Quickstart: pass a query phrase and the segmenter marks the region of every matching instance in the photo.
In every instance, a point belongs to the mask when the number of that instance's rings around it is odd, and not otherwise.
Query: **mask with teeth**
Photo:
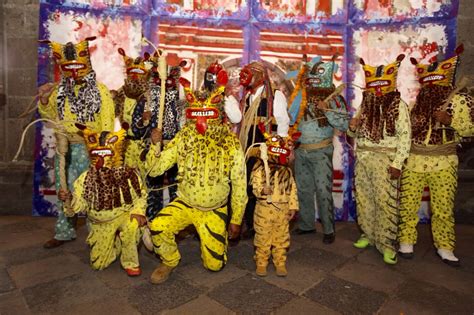
[[[121,48],[118,49],[119,54],[123,56],[124,63],[125,67],[126,75],[124,86],[124,90],[127,97],[132,98],[137,98],[144,93],[145,93],[148,87],[148,80],[150,73],[151,66],[151,62],[149,62],[150,56],[148,53],[145,53],[143,59],[142,57],[132,58],[126,55],[125,51]]]
[[[380,65],[376,67],[365,64],[364,60],[361,57],[360,62],[363,68],[365,74],[366,88],[367,91],[376,95],[379,96],[395,91],[397,88],[397,78],[398,70],[402,60],[405,58],[405,54],[401,54],[397,57],[396,61],[387,65]]]
[[[126,131],[129,127],[125,123],[122,127],[117,119],[116,119],[114,131],[103,131],[99,133],[89,129],[87,126],[77,123],[76,127],[81,130],[89,153],[91,164],[97,169],[104,167],[111,168],[123,166],[123,159],[125,147]]]
[[[453,87],[455,84],[455,76],[457,68],[459,64],[459,55],[463,52],[464,48],[462,44],[456,48],[455,53],[456,55],[450,58],[448,58],[442,61],[438,61],[436,57],[430,64],[421,64],[414,58],[410,59],[411,63],[416,66],[416,72],[419,82],[422,87],[435,85],[442,86]]]
[[[56,42],[46,41],[41,41],[49,43],[52,50],[52,55],[53,59],[58,66],[61,72],[64,77],[71,77],[76,81],[81,79],[92,71],[92,67],[90,57],[90,52],[88,43],[97,37],[89,37],[84,40],[76,44],[69,42],[64,45]]]

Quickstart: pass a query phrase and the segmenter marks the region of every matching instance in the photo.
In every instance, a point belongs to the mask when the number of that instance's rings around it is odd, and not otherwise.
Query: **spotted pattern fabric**
[[[226,227],[228,215],[227,214],[227,205],[211,211],[203,211],[187,205],[182,199],[178,198],[162,209],[160,212],[149,225],[152,237],[155,253],[159,255],[163,263],[169,266],[173,267],[177,266],[181,258],[175,239],[175,235],[192,223],[195,228],[200,238],[201,254],[202,261],[205,268],[212,271],[219,271],[224,267],[227,261],[227,231]]]
[[[359,133],[368,139],[376,143],[379,143],[381,139],[384,139],[384,132],[389,136],[394,136],[396,132],[396,123],[398,119],[400,99],[400,94],[397,90],[377,97],[375,94],[365,91],[363,94],[363,99],[360,108],[361,108]]]
[[[90,232],[86,241],[90,248],[90,263],[92,268],[96,270],[102,270],[106,268],[119,257],[123,269],[131,268],[135,268],[139,267],[139,260],[137,246],[140,240],[141,232],[138,223],[135,219],[131,220],[129,212],[124,212],[119,217],[112,221],[98,224],[90,223]]]
[[[435,172],[420,173],[409,170],[404,171],[401,183],[401,193],[399,242],[406,244],[416,244],[417,238],[417,232],[416,227],[419,220],[418,215],[418,210],[420,206],[424,187],[428,186],[430,190],[431,220],[432,231],[435,247],[439,249],[445,249],[453,251],[455,246],[454,215],[454,202],[457,185],[457,163],[451,167]]]
[[[369,239],[370,243],[375,246],[382,253],[386,250],[395,251],[395,246],[397,239],[398,215],[398,197],[399,189],[398,180],[391,180],[388,171],[393,156],[380,152],[358,151],[355,169],[356,201],[357,205],[358,223],[363,233],[363,237]]]
[[[417,96],[416,103],[410,114],[411,120],[413,144],[414,143],[422,145],[426,144],[433,145],[441,144],[444,142],[454,140],[454,130],[446,129],[441,129],[435,128],[437,123],[433,116],[433,114],[437,111],[443,110],[443,106],[449,95],[453,91],[453,87],[433,85],[435,86],[427,86],[422,88]],[[452,105],[447,108],[448,114],[452,115]]]
[[[141,189],[138,175],[135,169],[127,167],[108,168],[104,167],[97,169],[94,167],[89,169],[84,182],[84,192],[83,197],[96,211],[109,210],[122,206],[122,202],[125,204],[132,204],[133,200],[130,190],[133,189],[138,196],[141,197]]]
[[[59,85],[57,99],[58,116],[60,120],[64,120],[64,115],[66,99],[69,101],[71,113],[76,114],[76,122],[83,123],[89,122],[95,120],[95,115],[101,111],[101,104],[102,102],[100,93],[97,85],[95,72],[93,71],[81,79],[85,82],[80,87],[76,97],[75,90],[76,81],[70,77],[63,77]]]
[[[334,232],[334,205],[332,193],[333,173],[333,144],[325,148],[307,151],[302,149],[295,149],[295,173],[298,190],[298,197],[300,208],[298,219],[298,225],[300,230],[314,230],[316,218],[315,213],[315,197],[316,195],[318,213],[323,226],[324,234],[329,234]]]

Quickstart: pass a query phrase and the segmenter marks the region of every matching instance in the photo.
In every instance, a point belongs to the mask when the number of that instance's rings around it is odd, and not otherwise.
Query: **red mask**
[[[242,86],[247,87],[249,86],[252,80],[253,76],[252,72],[247,68],[244,67],[240,72],[239,77],[239,81]]]

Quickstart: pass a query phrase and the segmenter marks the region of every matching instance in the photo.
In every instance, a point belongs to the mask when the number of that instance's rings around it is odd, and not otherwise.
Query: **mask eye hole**
[[[109,139],[108,139],[107,143],[109,144],[113,144],[113,143],[117,142],[118,138],[117,136],[113,136]]]
[[[420,74],[424,72],[424,69],[422,68],[417,68],[417,72]]]
[[[88,135],[88,141],[91,143],[96,143],[97,141],[95,136],[94,135],[90,135],[89,137]]]
[[[318,68],[317,71],[319,74],[323,74],[325,71],[325,69],[323,68]]]
[[[273,142],[277,142],[278,140],[278,138],[276,137],[272,137],[271,140]]]
[[[79,55],[80,57],[84,57],[88,55],[88,52],[85,50],[84,50],[80,52]]]
[[[452,64],[451,63],[447,63],[447,64],[442,65],[442,69],[446,70],[452,67]]]
[[[388,73],[389,75],[395,72],[393,71],[395,70],[394,67],[390,67],[387,71],[387,75]]]
[[[371,77],[372,76],[371,72],[367,71],[365,71],[365,76],[367,77]]]

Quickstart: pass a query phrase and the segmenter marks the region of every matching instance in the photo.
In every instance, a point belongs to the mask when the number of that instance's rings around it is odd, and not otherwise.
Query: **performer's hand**
[[[329,105],[328,103],[321,100],[319,100],[316,106],[316,108],[320,109],[321,110],[325,110],[329,109]]]
[[[230,223],[228,229],[228,238],[232,240],[232,239],[236,239],[239,237],[240,233],[240,225]]]
[[[43,105],[47,105],[48,103],[49,98],[53,91],[56,84],[52,83],[46,83],[38,88],[38,96],[40,101]]]
[[[286,218],[289,222],[290,221],[292,220],[296,213],[296,211],[295,210],[291,210],[287,213]]]
[[[191,84],[192,83],[188,80],[182,77],[179,78],[179,82],[183,87],[184,88],[190,88]]]
[[[63,202],[67,201],[72,199],[72,195],[70,191],[60,188],[60,190],[58,192],[58,199]]]
[[[439,122],[444,125],[450,125],[452,121],[452,120],[451,116],[446,112],[448,111],[436,111],[433,115],[435,119]]]
[[[349,123],[349,129],[354,132],[357,130],[360,124],[360,119],[355,117],[351,119]]]
[[[264,195],[271,195],[272,193],[273,192],[271,187],[270,186],[266,186],[266,184],[262,190],[261,194]]]
[[[162,139],[162,133],[161,129],[157,128],[153,128],[155,129],[152,129],[150,138],[151,138],[152,143],[155,144],[161,141]]]
[[[145,226],[147,222],[147,220],[145,216],[136,214],[131,214],[130,216],[130,220],[131,222],[134,218],[138,223],[139,227]]]
[[[398,169],[393,167],[389,167],[388,171],[390,174],[390,179],[395,180],[393,179],[398,179],[401,175],[401,170]]]
[[[142,116],[142,120],[145,121],[150,121],[152,116],[152,112],[150,111],[146,111],[144,112],[143,112]]]

